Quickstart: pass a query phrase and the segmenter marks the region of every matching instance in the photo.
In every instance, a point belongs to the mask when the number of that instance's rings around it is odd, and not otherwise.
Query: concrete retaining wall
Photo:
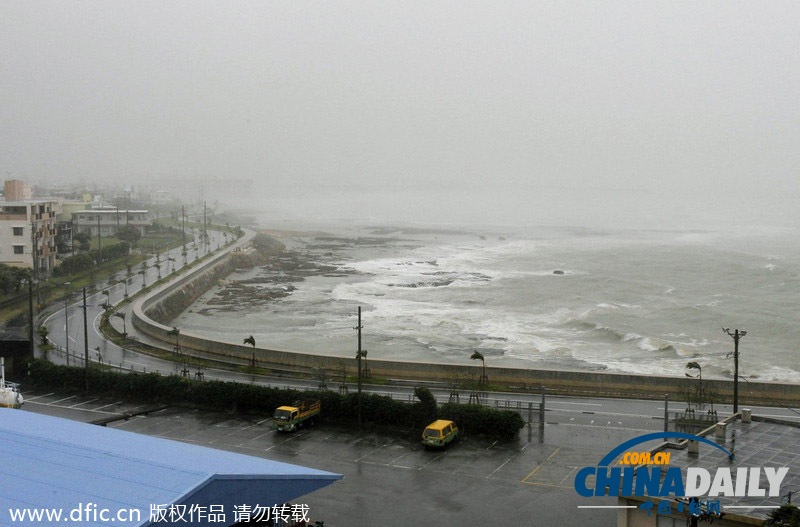
[[[544,385],[550,393],[558,393],[579,395],[648,398],[661,398],[668,393],[671,399],[682,399],[689,381],[685,378],[575,371],[562,371],[493,367],[489,366],[486,372],[491,383],[504,384],[519,390],[537,390]],[[148,314],[164,316],[176,310],[181,311],[212,285],[217,277],[230,268],[230,253],[214,258],[189,274],[150,293],[136,302],[133,309],[133,323],[138,330],[172,345],[176,337],[167,335],[171,327],[153,320]],[[307,371],[313,367],[325,367],[331,376],[344,365],[350,375],[355,375],[356,360],[314,354],[274,350],[221,342],[188,333],[180,333],[181,348],[246,360],[250,359],[254,351],[260,366]],[[381,378],[452,382],[458,379],[479,379],[481,366],[377,360],[369,360],[368,364],[373,376]],[[792,406],[800,406],[800,385],[765,382],[739,382],[740,404],[786,404]],[[725,380],[703,380],[705,390],[716,393],[725,401],[732,400],[733,382]],[[245,245],[255,233],[249,232],[239,243]]]

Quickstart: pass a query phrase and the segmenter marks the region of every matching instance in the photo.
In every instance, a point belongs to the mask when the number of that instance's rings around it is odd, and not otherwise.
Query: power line
[[[790,407],[786,406],[779,401],[773,398],[767,393],[757,387],[757,386],[753,385],[753,387],[768,399],[773,402],[778,406],[790,411],[800,416],[800,412]],[[750,385],[750,381],[742,374],[741,378]]]

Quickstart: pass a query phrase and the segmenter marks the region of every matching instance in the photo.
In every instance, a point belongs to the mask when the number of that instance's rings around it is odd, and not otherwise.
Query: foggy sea
[[[476,349],[485,355],[487,366],[582,370],[684,376],[687,361],[700,362],[704,377],[731,378],[733,341],[721,328],[741,328],[749,333],[740,342],[740,373],[751,379],[800,382],[799,339],[796,304],[800,294],[800,257],[787,231],[753,232],[734,239],[717,231],[566,228],[561,227],[468,229],[341,225],[312,235],[282,234],[282,242],[310,268],[300,277],[279,270],[255,269],[228,277],[252,288],[289,289],[287,296],[267,302],[244,302],[223,306],[214,301],[223,286],[210,291],[173,322],[184,331],[238,343],[252,333],[260,347],[353,357],[356,350],[356,306],[363,306],[363,347],[368,350],[368,358],[470,364],[469,356]]]

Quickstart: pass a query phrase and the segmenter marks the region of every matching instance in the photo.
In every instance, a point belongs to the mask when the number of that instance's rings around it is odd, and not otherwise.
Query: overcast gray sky
[[[0,169],[5,177],[60,181],[79,178],[125,181],[166,176],[250,177],[281,192],[362,185],[377,189],[471,189],[477,192],[524,193],[621,189],[663,194],[772,196],[780,200],[800,197],[800,6],[795,2],[542,2],[427,2],[330,1],[316,2],[0,1]]]

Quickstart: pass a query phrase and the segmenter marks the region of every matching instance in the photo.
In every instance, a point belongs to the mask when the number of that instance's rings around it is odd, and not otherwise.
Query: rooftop
[[[136,210],[110,209],[104,208],[102,209],[86,209],[75,211],[76,214],[81,213],[107,214],[130,213],[148,213],[148,210]]]
[[[340,479],[341,475],[290,464],[142,435],[19,410],[0,410],[0,450],[3,454],[0,477],[4,484],[0,491],[0,511],[15,507],[72,509],[89,501],[108,510],[137,509],[141,510],[141,522],[118,522],[114,525],[141,525],[149,521],[152,504],[177,504],[205,506],[223,505],[229,521],[218,525],[233,524],[233,505],[269,506],[288,502]],[[14,521],[13,526],[36,525],[36,522]],[[2,515],[0,525],[8,525],[9,517]],[[108,525],[98,520],[85,525]],[[188,525],[204,525],[202,521]]]
[[[23,206],[33,204],[41,204],[52,203],[60,200],[53,198],[55,199],[38,199],[20,200],[10,201],[4,200],[0,200],[0,206]]]

